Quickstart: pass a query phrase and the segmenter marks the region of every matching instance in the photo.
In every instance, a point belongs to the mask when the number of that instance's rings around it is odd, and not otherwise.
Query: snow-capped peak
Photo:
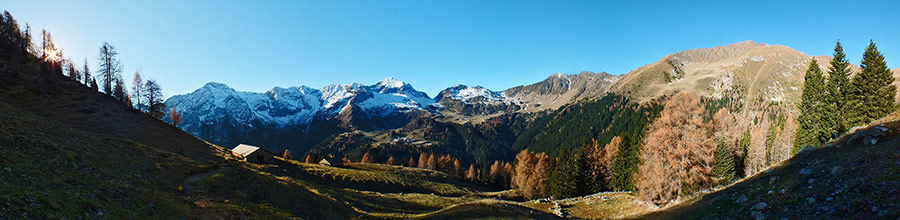
[[[376,84],[383,87],[394,88],[400,88],[407,84],[406,83],[393,78],[394,77],[386,77]]]
[[[218,90],[235,91],[233,90],[235,89],[231,88],[225,84],[216,82],[208,82],[208,83],[204,85],[201,89],[212,90]]]
[[[445,90],[442,95],[448,97],[465,102],[468,102],[475,98],[481,97],[478,102],[495,103],[507,101],[508,99],[504,94],[500,92],[492,91],[481,86],[470,87],[462,84],[458,84]]]

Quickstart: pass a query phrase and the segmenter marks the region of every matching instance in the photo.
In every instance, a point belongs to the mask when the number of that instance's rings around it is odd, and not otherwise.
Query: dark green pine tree
[[[738,142],[738,148],[741,152],[742,157],[735,157],[735,169],[736,177],[744,177],[746,168],[746,160],[749,151],[749,147],[751,143],[751,137],[749,127],[742,135]]]
[[[572,157],[569,152],[568,147],[561,147],[556,159],[551,161],[551,170],[550,177],[548,181],[548,193],[555,198],[567,198],[577,193],[577,188],[576,177],[573,175],[575,168],[571,163],[571,159]]]
[[[591,193],[595,190],[597,184],[601,184],[601,182],[594,182],[594,177],[591,173],[591,169],[587,157],[587,149],[588,148],[584,147],[577,151],[576,150],[572,158],[573,170],[571,175],[575,177],[574,181],[575,181],[576,190],[575,194],[568,196],[570,197],[587,195]]]
[[[801,97],[802,99],[799,107],[800,113],[798,120],[799,125],[795,136],[793,152],[794,154],[801,148],[808,145],[815,146],[821,145],[824,141],[822,136],[827,136],[827,131],[823,128],[822,123],[823,115],[822,110],[825,93],[824,78],[815,58],[812,58],[804,78],[804,88]]]
[[[872,121],[883,117],[896,110],[895,98],[896,92],[896,86],[892,85],[895,80],[882,55],[878,50],[874,42],[870,41],[864,53],[861,65],[862,71],[853,77],[851,81],[852,86],[851,103],[853,107],[849,118],[849,122],[851,126],[863,125]]]
[[[826,113],[830,113],[829,120],[833,126],[832,130],[840,134],[846,132],[848,128],[847,117],[851,108],[845,103],[848,103],[848,94],[850,90],[850,83],[851,67],[844,53],[840,41],[837,41],[834,49],[833,58],[830,63],[831,65],[828,70],[827,93],[825,104],[826,104]]]
[[[730,150],[730,147],[725,142],[720,142],[714,154],[715,163],[712,170],[721,183],[726,184],[731,182],[735,177],[735,163],[734,156]]]

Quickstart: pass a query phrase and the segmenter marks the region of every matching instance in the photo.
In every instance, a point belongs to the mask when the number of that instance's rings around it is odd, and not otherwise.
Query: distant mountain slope
[[[811,56],[781,45],[770,45],[745,41],[725,46],[688,50],[668,55],[654,63],[643,66],[628,73],[612,86],[611,92],[627,96],[642,101],[683,90],[702,96],[721,97],[729,95],[742,97],[745,101],[754,101],[758,99],[768,101],[793,103],[799,101],[805,71],[808,66]],[[827,56],[815,56],[821,68],[827,70],[831,58]],[[857,66],[854,71],[859,71]]]
[[[621,76],[611,75],[605,72],[595,73],[586,71],[576,75],[569,75],[557,73],[538,83],[522,86],[513,87],[503,91],[503,94],[509,97],[518,99],[526,105],[523,109],[528,112],[532,112],[546,110],[554,110],[564,105],[586,98],[592,98],[599,97],[606,93],[611,85],[619,80]]]
[[[290,148],[296,152],[304,152],[310,147],[324,138],[346,130],[369,130],[401,127],[412,118],[435,109],[434,102],[424,93],[416,90],[408,84],[389,77],[375,84],[368,86],[356,83],[341,85],[330,85],[320,90],[307,87],[276,87],[264,93],[244,92],[235,90],[221,83],[209,83],[189,94],[177,95],[166,100],[167,108],[175,107],[184,120],[179,126],[186,131],[211,142],[225,146],[232,146],[242,143],[258,145],[273,151]]]
[[[457,85],[441,91],[436,96],[434,100],[438,102],[442,108],[442,113],[456,113],[464,116],[489,115],[500,113],[506,113],[515,112],[523,108],[523,103],[518,99],[507,97],[504,93],[489,90],[480,86],[471,87],[463,85]]]
[[[201,125],[223,120],[227,118],[246,124],[256,120],[264,124],[281,127],[308,125],[317,117],[324,119],[335,118],[353,107],[359,107],[362,112],[355,112],[369,117],[386,117],[411,111],[424,109],[435,102],[424,93],[417,91],[408,84],[389,77],[368,87],[357,83],[342,85],[330,85],[320,90],[303,86],[286,88],[276,87],[264,93],[244,92],[236,91],[224,84],[211,82],[189,94],[177,95],[166,100],[166,105],[180,110],[184,119],[183,129],[199,135]]]
[[[897,96],[895,96],[895,102],[900,103],[900,68],[897,68],[892,70],[893,76],[895,80],[893,84],[894,85],[898,87]],[[897,65],[899,64],[895,64],[893,65]]]

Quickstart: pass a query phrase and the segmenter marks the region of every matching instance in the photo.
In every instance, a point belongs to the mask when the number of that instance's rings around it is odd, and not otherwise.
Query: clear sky
[[[747,40],[788,46],[810,55],[830,55],[836,39],[841,39],[850,60],[857,65],[870,38],[874,40],[892,68],[900,67],[900,1],[543,1],[465,1],[461,0],[333,1],[65,1],[3,0],[0,10],[9,10],[21,24],[29,23],[38,35],[40,28],[48,29],[64,52],[80,63],[87,58],[95,71],[98,48],[104,40],[117,47],[126,71],[123,75],[129,83],[135,70],[142,69],[146,78],[156,78],[162,86],[165,96],[190,92],[211,81],[225,83],[238,90],[263,92],[275,86],[309,86],[314,88],[353,82],[373,84],[388,75],[407,82],[432,96],[442,89],[456,84],[481,85],[493,90],[537,82],[556,72],[573,74],[584,70],[621,74],[658,60],[664,55],[688,49],[719,46]]]

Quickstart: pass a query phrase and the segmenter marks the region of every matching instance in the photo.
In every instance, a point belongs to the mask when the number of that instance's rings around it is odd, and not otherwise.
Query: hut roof
[[[241,144],[231,150],[232,151],[245,157],[260,149],[261,148],[245,144]]]

